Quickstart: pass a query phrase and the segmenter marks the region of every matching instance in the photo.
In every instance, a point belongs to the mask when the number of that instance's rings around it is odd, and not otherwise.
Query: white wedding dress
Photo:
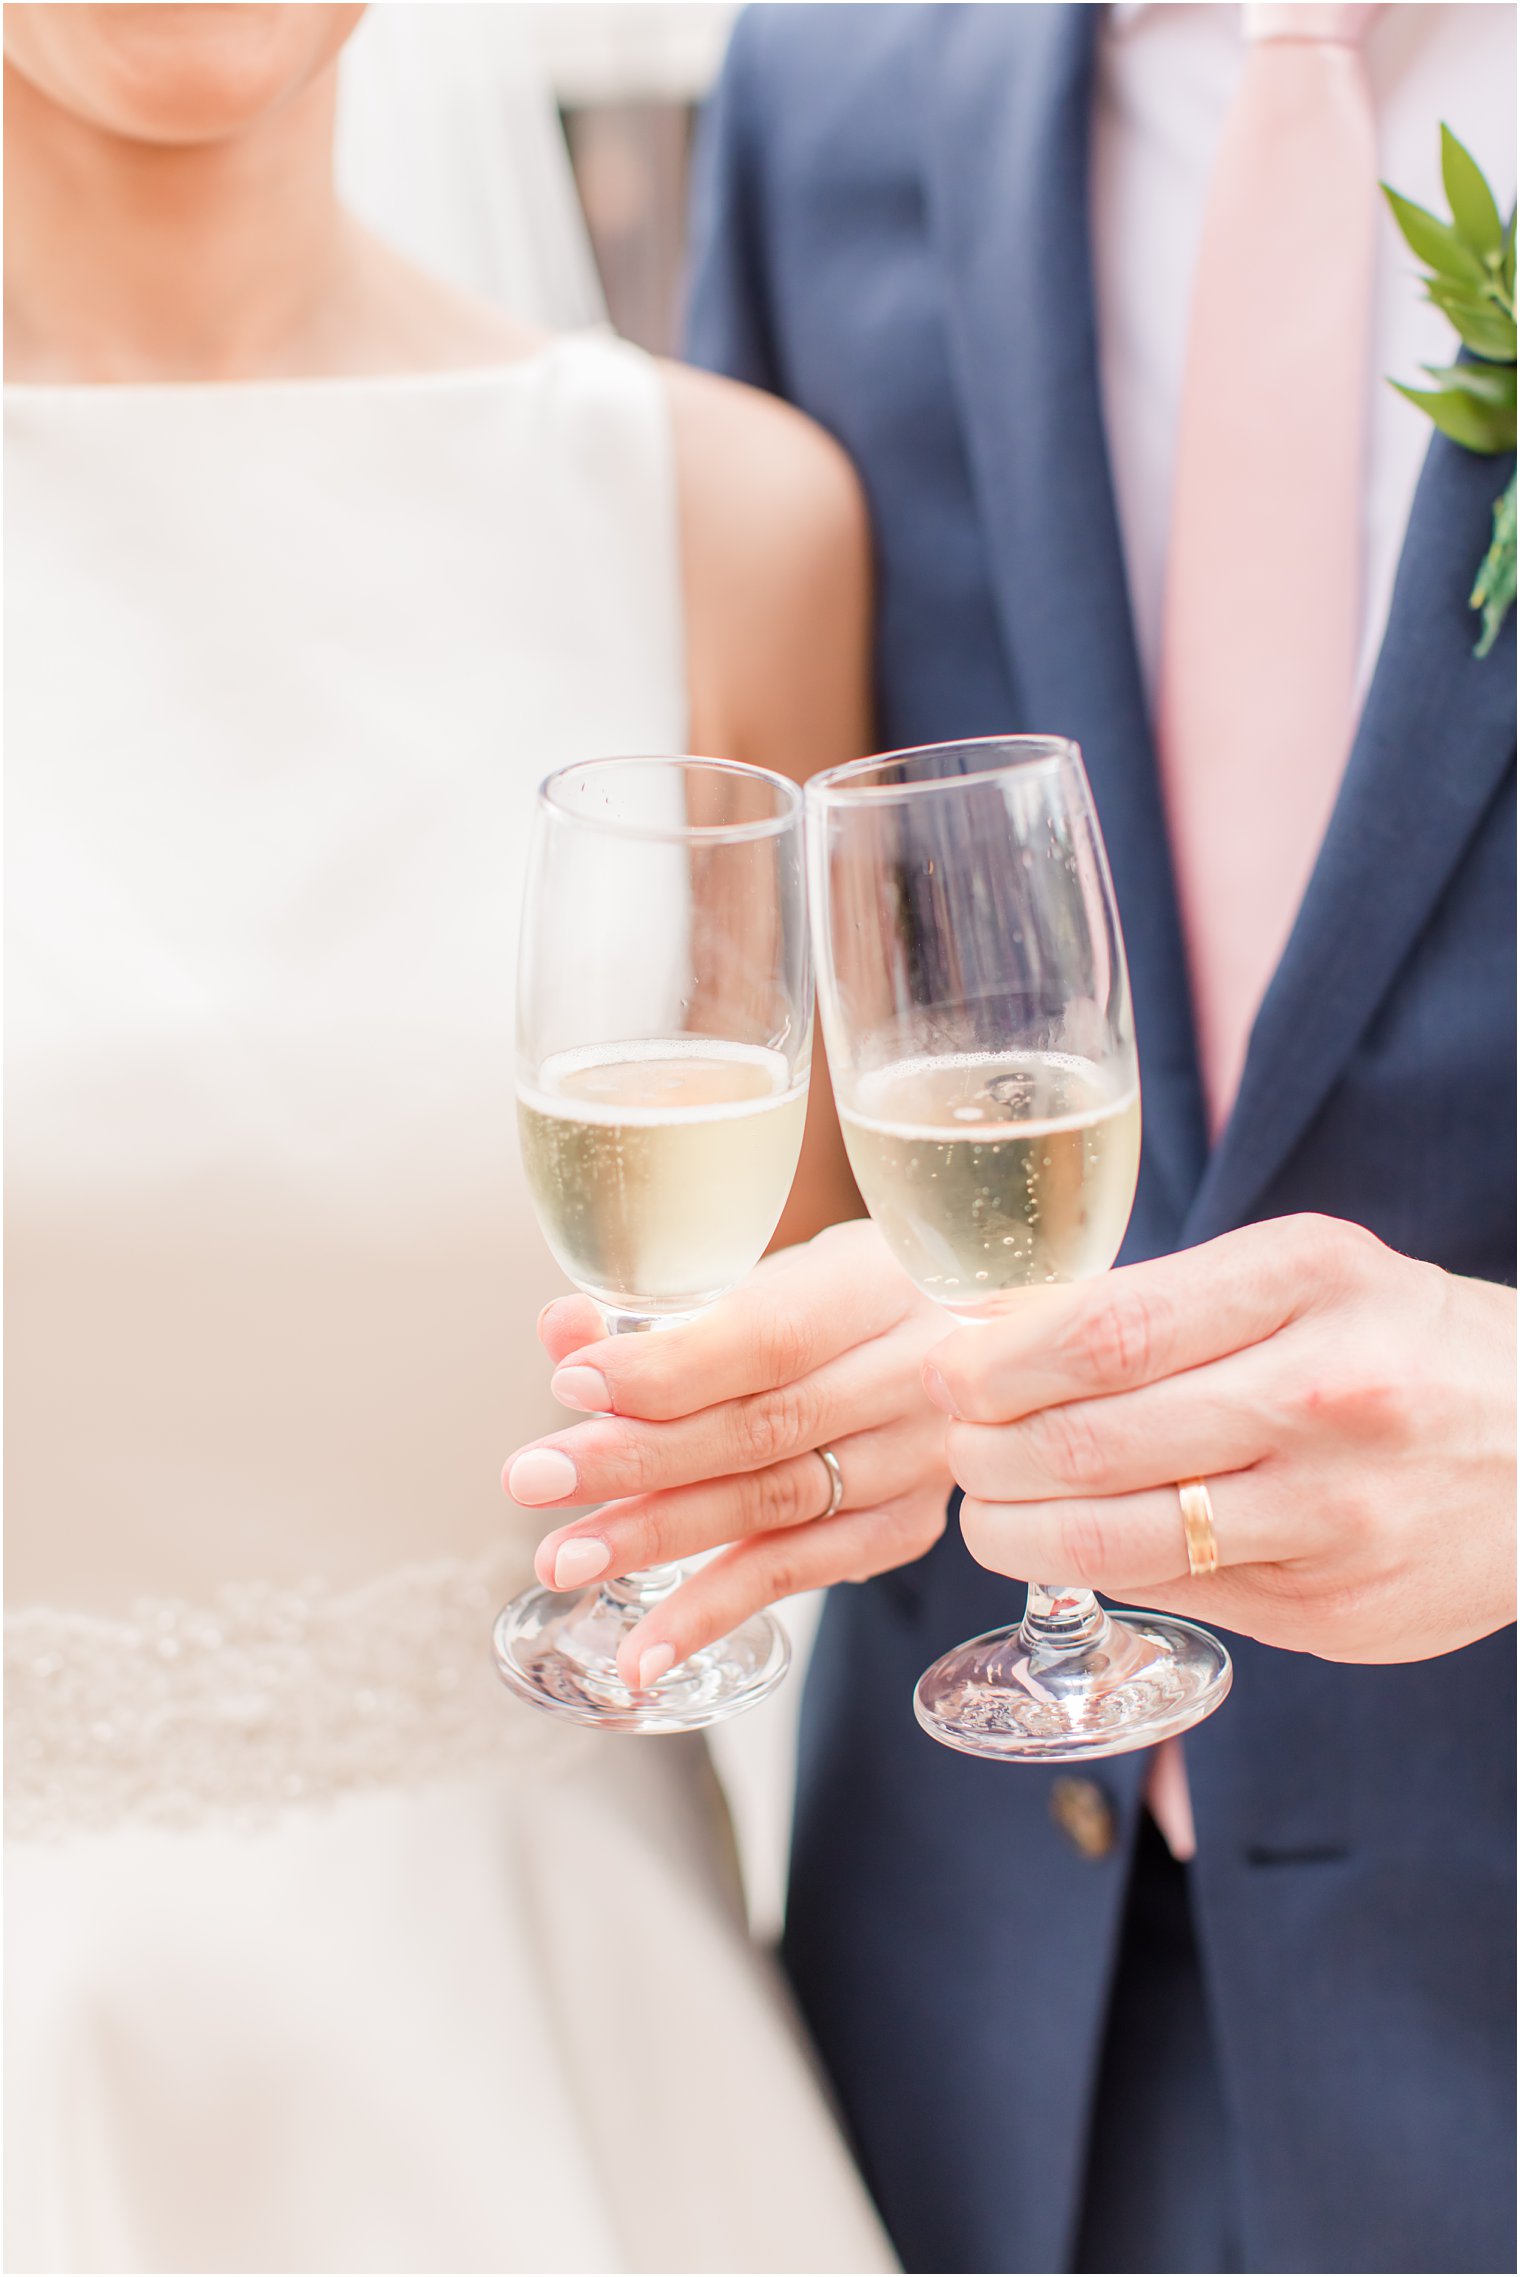
[[[590,752],[684,749],[686,713],[673,465],[657,370],[606,336],[580,335],[508,368],[440,377],[199,387],[24,388],[7,391],[7,2267],[20,2271],[859,2271],[891,2265],[770,1967],[745,1941],[724,1814],[699,1740],[627,1741],[566,1729],[510,1700],[488,1664],[490,1616],[526,1577],[538,1523],[512,1513],[496,1482],[506,1452],[557,1422],[533,1321],[561,1285],[534,1228],[515,1153],[513,961],[533,786],[553,765]]]

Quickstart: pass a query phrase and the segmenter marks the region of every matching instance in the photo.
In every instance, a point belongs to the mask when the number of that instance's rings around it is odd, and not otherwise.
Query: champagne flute
[[[638,757],[584,762],[553,773],[540,788],[522,929],[518,1009],[518,1120],[524,1166],[542,1231],[564,1273],[599,1305],[608,1334],[640,1333],[690,1319],[734,1287],[762,1257],[792,1184],[804,1127],[812,1034],[812,972],[806,910],[802,792],[784,777],[737,764],[693,758]],[[630,1631],[682,1578],[669,1564],[565,1594],[535,1586],[506,1606],[492,1632],[498,1673],[533,1705],[570,1720],[633,1733],[698,1729],[755,1705],[783,1679],[790,1655],[784,1629],[762,1612],[643,1691],[622,1682],[615,1655]]]
[[[1133,1200],[1140,1156],[1140,1100],[1127,971],[1107,861],[1078,748],[1059,738],[1005,737],[905,751],[835,769],[808,785],[811,884],[820,996],[831,1074],[851,1164],[870,1213],[908,1276],[959,1322],[995,1319],[1030,1285],[1075,1281],[1106,1272],[1118,1252]],[[1024,1621],[954,1648],[925,1673],[914,1695],[919,1724],[948,1747],[998,1760],[1068,1762],[1148,1747],[1199,1722],[1225,1698],[1232,1671],[1224,1648],[1196,1624],[1154,1613],[1106,1611],[1087,1588],[1031,1581]]]

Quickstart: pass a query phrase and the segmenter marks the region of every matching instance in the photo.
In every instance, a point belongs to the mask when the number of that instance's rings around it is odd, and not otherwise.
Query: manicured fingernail
[[[589,1582],[602,1573],[610,1562],[610,1549],[606,1542],[592,1537],[577,1537],[562,1544],[556,1555],[553,1572],[553,1587],[559,1591],[570,1590]]]
[[[527,1450],[515,1458],[507,1473],[507,1490],[514,1500],[529,1506],[561,1500],[574,1491],[578,1476],[575,1464],[567,1454],[555,1449],[540,1448]]]
[[[600,1371],[587,1366],[565,1366],[557,1370],[550,1380],[550,1394],[564,1406],[594,1414],[607,1414],[613,1412],[610,1388]]]
[[[646,1691],[652,1688],[669,1673],[675,1662],[675,1651],[670,1645],[660,1645],[644,1651],[639,1660],[639,1689]]]
[[[931,1364],[924,1367],[922,1377],[925,1390],[932,1403],[948,1414],[953,1415],[955,1411],[953,1401],[947,1385],[939,1370]]]

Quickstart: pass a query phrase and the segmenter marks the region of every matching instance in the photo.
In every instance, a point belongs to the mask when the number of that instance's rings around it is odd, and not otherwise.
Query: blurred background
[[[345,57],[338,172],[350,199],[382,234],[466,286],[509,302],[517,314],[558,327],[607,318],[623,336],[662,355],[676,348],[689,160],[697,108],[717,74],[738,7],[716,0],[375,0]]]
[[[689,157],[697,107],[716,76],[737,8],[715,0],[684,0],[684,4],[649,4],[649,0],[612,0],[612,4],[538,5],[527,9],[555,92],[583,211],[611,321],[621,334],[658,353],[670,353],[676,345]]]
[[[719,69],[738,8],[723,0],[398,0],[374,0],[341,65],[337,160],[342,192],[370,225],[418,261],[528,321],[559,329],[605,322],[652,353],[672,354],[678,346],[689,166],[697,112]],[[802,1678],[821,1603],[804,1597],[781,1609],[794,1642],[795,1673],[770,1702],[710,1735],[735,1822],[753,1928],[773,1938],[781,1922]]]

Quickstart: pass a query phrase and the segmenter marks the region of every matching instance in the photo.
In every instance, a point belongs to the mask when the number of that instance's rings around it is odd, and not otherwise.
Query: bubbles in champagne
[[[611,1307],[653,1313],[697,1310],[734,1286],[756,1264],[777,1224],[794,1175],[805,1118],[806,1092],[782,1053],[693,1035],[568,1052],[548,1060],[534,1084],[519,1086],[518,1113],[523,1159],[541,1225],[556,1259],[576,1284]]]
[[[913,1058],[861,1077],[840,1118],[852,1166],[866,1204],[898,1260],[921,1289],[947,1307],[974,1310],[1010,1288],[1080,1279],[1106,1270],[1119,1248],[1132,1203],[1139,1162],[1140,1112],[1137,1089],[1119,1091],[1101,1068],[1083,1059],[1056,1053],[1013,1052]]]

